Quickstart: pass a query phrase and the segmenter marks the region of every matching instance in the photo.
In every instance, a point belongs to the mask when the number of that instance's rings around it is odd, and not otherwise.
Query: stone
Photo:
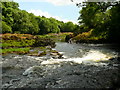
[[[37,74],[39,77],[43,71],[41,67],[42,66],[31,66],[33,67],[29,67],[28,70],[27,68],[23,74],[23,76],[31,76],[31,74]]]

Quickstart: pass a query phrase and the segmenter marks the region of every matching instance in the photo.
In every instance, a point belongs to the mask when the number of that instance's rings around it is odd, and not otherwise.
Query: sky
[[[44,16],[48,18],[52,17],[58,20],[65,22],[72,21],[72,22],[77,24],[78,22],[78,20],[77,20],[80,15],[79,12],[81,8],[78,8],[75,3],[79,2],[78,1],[80,2],[82,0],[76,0],[73,2],[70,1],[72,0],[20,0],[22,1],[18,0],[14,0],[14,1],[19,3],[19,7],[21,10],[25,10],[29,12],[29,13],[33,13],[37,16]]]

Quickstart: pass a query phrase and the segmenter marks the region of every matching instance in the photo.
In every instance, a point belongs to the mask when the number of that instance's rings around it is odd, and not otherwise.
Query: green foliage
[[[30,13],[29,15],[30,17],[30,21],[31,25],[28,32],[30,34],[38,34],[39,30],[40,30],[38,24],[38,22],[37,22],[35,17],[34,14]]]
[[[2,54],[11,53],[12,53],[25,54],[29,52],[30,48],[29,47],[25,48],[12,48],[6,49],[2,49]]]
[[[35,36],[28,34],[3,34],[2,37],[3,37],[0,45],[1,46],[3,51],[2,50],[3,55],[5,53],[14,53],[23,54],[28,53],[28,50],[32,47],[42,47],[39,49],[46,49],[43,47],[48,46],[55,47],[55,43],[52,39],[48,38],[38,35],[39,36]]]
[[[82,33],[87,32],[89,32],[92,28],[92,31],[90,37],[86,37],[85,40],[92,40],[92,39],[96,40],[100,41],[98,40],[103,40],[103,41],[119,43],[118,37],[119,39],[120,37],[120,31],[119,33],[120,27],[120,22],[119,24],[120,16],[120,12],[119,14],[120,8],[120,3],[119,1],[115,3],[113,2],[86,2],[85,6],[84,6],[80,12],[79,23],[81,24],[80,29],[75,30],[74,34],[76,35],[81,34],[80,36],[77,36],[81,39],[83,35],[82,34]]]
[[[50,33],[59,33],[60,31],[59,25],[58,21],[53,18],[49,18],[50,23],[51,25],[50,29]]]
[[[88,26],[83,25],[85,24],[78,26],[77,24],[74,30],[74,34],[75,36],[79,34],[82,34],[84,32],[90,31],[89,30]]]
[[[48,46],[55,47],[55,43],[52,39],[48,38],[44,38],[40,36],[37,36],[35,39],[35,44],[34,42],[33,47]]]
[[[15,47],[25,47],[32,46],[35,41],[36,40],[19,40],[21,41],[13,40],[3,40],[2,43],[2,48]]]
[[[86,27],[87,26],[90,28],[94,27],[94,18],[96,13],[99,9],[97,4],[93,2],[90,2],[89,4],[88,2],[85,8],[84,6],[80,12],[80,14],[81,14],[79,18],[80,22],[78,23],[84,23]]]
[[[49,26],[50,28],[50,22],[47,18],[43,18],[42,21],[41,21],[39,26],[40,30],[40,34],[47,34],[51,31],[50,30]]]
[[[33,37],[32,37],[28,34],[29,35],[25,34],[22,34],[24,35],[18,34],[19,35],[15,34],[5,34],[4,36],[3,34],[2,47],[3,48],[7,48],[14,47],[12,48],[19,47],[35,47],[46,46],[51,45],[49,46],[55,47],[55,42],[51,39],[49,37],[37,36],[33,39]]]
[[[47,18],[43,17],[45,18],[40,17],[36,17],[36,19],[39,25],[40,30],[39,33],[39,34],[43,35],[41,34],[55,33],[59,33],[60,32],[59,23],[56,19],[52,18]]]
[[[2,33],[12,33],[11,27],[7,25],[3,20],[2,22]]]
[[[6,21],[6,24],[10,26],[11,27],[12,27],[14,23],[13,16],[12,17],[14,10],[19,10],[18,7],[19,7],[18,3],[12,2],[1,2],[2,4],[2,16],[3,14],[2,19],[5,23]]]
[[[61,27],[61,32],[73,32],[75,28],[75,25],[71,22],[66,22],[68,23],[64,23]]]
[[[70,35],[66,35],[65,40],[67,42],[72,38],[75,36],[72,34],[68,34]]]
[[[9,27],[11,28],[11,32],[9,29],[9,33],[13,33],[26,34],[38,35],[42,35],[50,33],[68,32],[73,32],[75,28],[75,25],[71,22],[65,23],[57,20],[53,18],[47,18],[43,16],[42,17],[38,16],[35,16],[35,15],[24,10],[21,10],[17,7],[19,7],[19,4],[15,2],[11,1],[13,2],[2,2],[2,21],[4,21],[5,22],[7,26],[3,25],[7,28]],[[3,32],[6,33],[6,32],[7,31]]]
[[[19,47],[28,47],[32,46],[35,41],[33,38],[35,37],[29,34],[3,34],[2,37],[2,48],[7,48],[14,47],[12,48]]]
[[[110,23],[109,29],[110,27],[109,34],[109,39],[111,40],[119,43],[120,41],[120,40],[117,39],[120,38],[120,1],[117,5],[112,7],[110,11],[111,18]]]
[[[68,32],[70,33],[66,32],[68,33],[62,33],[56,34],[52,33],[54,34],[51,33],[47,35],[45,35],[53,40],[53,41],[58,42],[65,42],[65,39],[67,35],[74,34],[72,33]]]
[[[29,13],[23,10],[21,11],[17,11],[17,10],[13,13],[14,16],[14,20],[15,24],[13,26],[13,30],[14,32],[19,31],[21,33],[33,34],[37,34],[39,30],[37,22],[35,19],[34,15],[33,14],[29,14]]]

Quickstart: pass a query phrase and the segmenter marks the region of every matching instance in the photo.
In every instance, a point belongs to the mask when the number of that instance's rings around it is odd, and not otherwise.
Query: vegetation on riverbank
[[[41,37],[35,36],[28,34],[13,34],[7,33],[9,34],[4,34],[0,35],[2,36],[1,42],[2,50],[2,54],[9,53],[19,53],[17,54],[21,53],[19,54],[23,53],[24,54],[29,53],[30,48],[33,47],[43,47],[48,46],[55,47],[55,43],[52,39],[45,37]]]
[[[80,42],[91,43],[117,43],[117,45],[120,41],[120,40],[117,39],[120,38],[120,22],[119,24],[120,16],[120,1],[116,1],[114,2],[85,2],[81,4],[82,3],[78,3],[77,6],[82,6],[82,8],[80,12],[78,13],[80,13],[80,17],[78,18],[80,25],[80,27],[74,31],[74,34],[72,38],[74,40],[77,42],[82,43]]]
[[[26,48],[14,48],[2,49],[1,53],[2,51],[2,54],[13,53],[21,54],[25,54],[29,53],[30,48],[28,47]]]
[[[65,39],[65,36],[70,34],[72,33],[63,33],[55,34],[53,33],[45,35],[38,35],[22,34],[13,34],[7,33],[5,34],[1,34],[1,44],[0,44],[2,48],[1,52],[3,53],[1,54],[12,53],[25,54],[30,53],[29,51],[33,48],[39,47],[37,51],[35,49],[35,53],[37,52],[38,54],[38,50],[43,51],[47,50],[46,49],[46,46],[51,46],[53,49],[55,46],[55,42],[62,41],[66,40]]]
[[[66,36],[66,41],[69,42],[71,38],[71,40],[72,42],[77,43],[108,43],[111,41],[108,41],[106,37],[100,36],[94,36],[92,33],[92,29],[91,31],[85,32],[75,35],[76,34],[71,34]]]
[[[71,32],[65,32],[63,33],[57,33],[59,34],[55,33],[51,33],[44,35],[38,35],[41,37],[51,38],[53,41],[58,42],[65,42],[65,37],[68,35],[74,34]]]

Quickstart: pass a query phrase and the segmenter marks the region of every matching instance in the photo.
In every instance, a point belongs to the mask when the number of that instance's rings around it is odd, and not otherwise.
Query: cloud
[[[22,2],[47,2],[55,5],[58,6],[70,5],[82,2],[86,1],[89,2],[107,2],[105,1],[111,2],[120,1],[120,0],[11,0],[9,1]],[[6,0],[0,0],[3,2],[9,2]],[[73,2],[72,3],[72,1],[73,1]]]
[[[45,1],[53,4],[57,6],[68,5],[74,4],[70,1],[72,0],[45,0]]]
[[[64,19],[63,18],[58,16],[54,16],[50,14],[47,12],[40,10],[33,10],[33,9],[27,12],[32,13],[37,16],[44,16],[48,18],[50,18],[51,17],[56,19],[60,21],[67,22],[71,21],[72,22],[75,24],[77,24],[77,21],[70,20]]]
[[[78,2],[81,2],[85,0],[72,0],[75,2],[73,2],[70,0],[14,0],[12,1],[19,2],[47,2],[52,4],[56,6],[60,6],[73,5]]]
[[[27,12],[32,13],[37,16],[44,16],[48,18],[52,17],[51,16],[48,12],[44,12],[41,10],[33,10],[33,9]]]

